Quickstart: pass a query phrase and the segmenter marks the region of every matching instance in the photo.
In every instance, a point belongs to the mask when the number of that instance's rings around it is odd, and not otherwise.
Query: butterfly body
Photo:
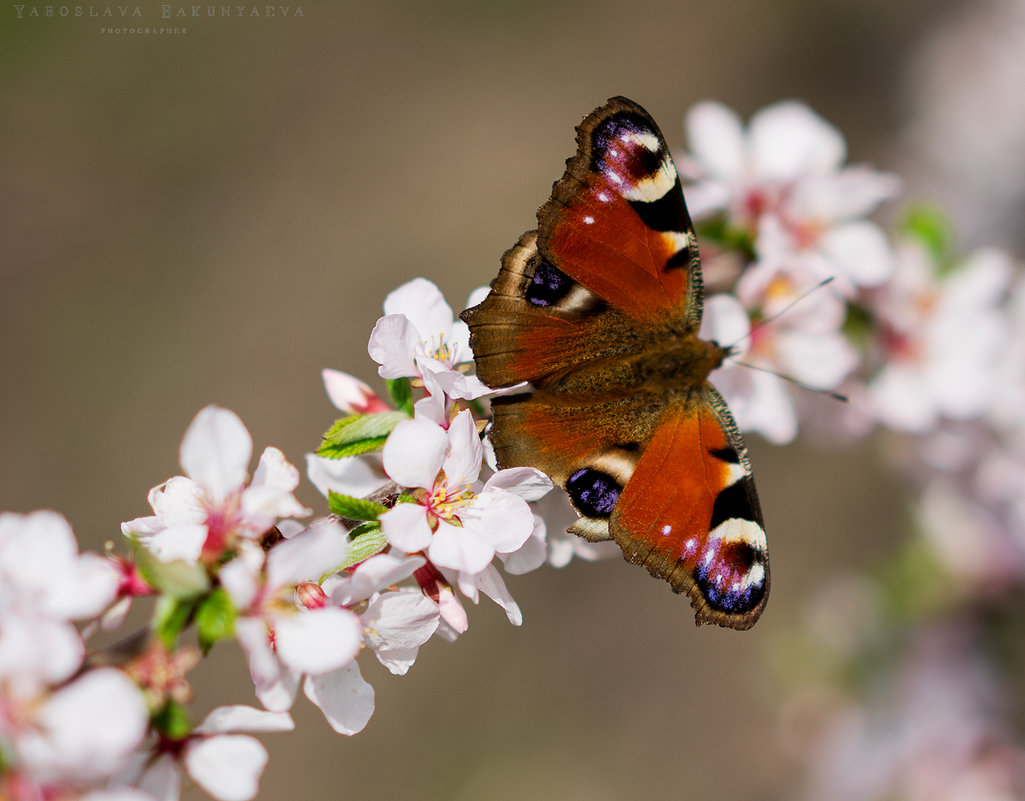
[[[590,540],[616,540],[626,557],[690,596],[698,621],[745,629],[759,617],[769,591],[768,562],[761,516],[746,453],[730,412],[707,378],[731,351],[699,337],[703,289],[696,241],[673,162],[658,127],[640,105],[615,97],[586,118],[578,129],[578,150],[538,216],[538,231],[528,231],[503,257],[501,270],[484,302],[462,314],[470,329],[478,376],[491,387],[510,387],[528,381],[526,389],[494,399],[491,437],[500,467],[533,466],[547,473],[566,490],[580,518],[569,530]]]

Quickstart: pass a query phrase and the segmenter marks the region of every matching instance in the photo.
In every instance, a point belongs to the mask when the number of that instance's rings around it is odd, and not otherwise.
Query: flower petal
[[[329,607],[291,615],[276,616],[274,621],[277,655],[287,665],[298,672],[316,675],[340,668],[355,658],[359,651],[362,640],[362,631],[358,616],[347,610]]]
[[[305,695],[322,711],[330,726],[338,733],[350,735],[360,732],[366,725],[374,711],[374,688],[362,678],[357,662],[353,661],[341,669],[320,675],[307,677],[304,687]]]
[[[754,115],[749,122],[750,147],[755,174],[774,180],[785,180],[798,178],[810,173],[832,170],[840,166],[846,156],[846,146],[841,133],[804,104],[796,101],[785,101],[765,108]]]
[[[141,540],[146,549],[163,561],[168,562],[181,560],[194,565],[199,559],[208,535],[208,530],[205,524],[192,524],[190,525],[178,525],[166,528],[155,534],[147,540]]]
[[[695,160],[711,177],[736,179],[742,177],[746,166],[744,135],[740,118],[733,110],[720,103],[712,101],[703,101],[692,106],[684,119],[690,150]]]
[[[267,557],[267,583],[270,588],[276,589],[303,581],[318,581],[325,574],[341,566],[349,557],[351,550],[346,531],[339,523],[329,518],[324,518],[317,521],[301,533],[287,540],[280,541],[272,547]]]
[[[477,574],[488,565],[495,554],[494,546],[483,537],[463,527],[456,527],[444,522],[440,522],[432,540],[428,551],[430,560],[440,567],[445,567],[470,574]]]
[[[148,727],[149,715],[141,693],[136,685],[121,671],[113,668],[98,668],[86,672],[70,684],[54,693],[40,708],[36,717],[37,728],[19,738],[17,744],[22,763],[38,778],[46,780],[90,781],[106,776],[120,768],[132,751],[139,746]]]
[[[895,263],[893,253],[885,235],[878,225],[865,221],[843,223],[827,231],[822,237],[821,250],[836,267],[842,277],[859,286],[878,286],[892,274]]]
[[[420,335],[413,324],[406,316],[399,314],[391,314],[377,320],[368,344],[368,352],[371,358],[379,364],[378,373],[383,378],[415,377],[419,374],[414,359],[417,354],[422,352],[422,345]]]
[[[447,335],[453,325],[454,316],[451,308],[440,291],[434,283],[424,278],[415,278],[388,294],[384,303],[384,314],[389,315],[405,315],[419,333],[419,339],[423,341],[438,337],[439,334]]]
[[[193,731],[200,734],[218,734],[244,732],[269,732],[290,731],[294,729],[294,721],[288,713],[261,710],[245,705],[232,705],[218,707],[211,711]]]
[[[439,608],[418,591],[393,591],[381,594],[371,601],[361,619],[366,633],[366,642],[373,650],[379,661],[395,675],[405,674],[416,659],[418,648],[429,640],[439,625]]]
[[[380,466],[369,459],[358,457],[348,457],[340,459],[329,459],[312,454],[307,454],[307,474],[310,482],[326,497],[329,490],[356,497],[364,497],[387,483],[388,479],[384,476]]]
[[[215,736],[190,742],[185,751],[184,763],[189,774],[207,793],[221,801],[247,801],[256,795],[260,777],[268,760],[268,755],[264,746],[252,736],[235,734]]]
[[[330,596],[332,605],[345,606],[370,598],[373,594],[410,576],[426,562],[422,557],[408,557],[402,558],[389,553],[383,553],[371,557],[360,563],[350,576],[338,579],[331,587]],[[326,581],[324,587],[326,591],[329,585]]]
[[[245,484],[248,466],[252,455],[252,439],[247,429],[235,413],[217,406],[209,406],[200,411],[187,430],[180,451],[181,463],[186,475],[204,488],[213,501],[221,501]]]
[[[386,538],[392,546],[406,553],[415,553],[428,547],[432,540],[432,533],[428,524],[425,507],[415,503],[397,503],[393,508],[380,516],[379,520]]]
[[[176,759],[169,754],[163,754],[146,764],[145,770],[138,781],[140,790],[150,795],[159,801],[179,801],[181,788],[181,777]]]
[[[282,662],[271,648],[266,624],[261,618],[247,617],[236,621],[236,636],[248,655],[250,671],[255,687],[256,695],[267,709],[274,711],[285,711],[291,708],[297,691],[300,674]]]
[[[522,612],[509,592],[505,583],[497,569],[493,566],[489,566],[474,578],[478,589],[493,600],[505,610],[509,622],[516,626],[521,625],[523,621]]]
[[[206,509],[204,501],[204,489],[191,479],[183,476],[177,476],[150,490],[148,494],[148,502],[156,515],[164,525],[186,525],[203,523],[206,518]]]
[[[477,479],[481,469],[483,456],[483,447],[472,414],[469,410],[464,410],[455,417],[448,430],[448,450],[442,467],[448,486],[454,488],[472,485]]]
[[[534,528],[533,515],[527,503],[521,498],[503,490],[488,490],[481,493],[464,507],[460,515],[463,526],[463,531],[477,536],[491,544],[496,551],[508,553],[519,549],[530,536]]]
[[[530,502],[538,500],[551,491],[554,485],[549,477],[537,469],[526,467],[519,467],[500,470],[490,477],[485,484],[483,491],[494,490],[501,490],[517,496],[526,501]]]
[[[433,423],[423,419],[401,421],[395,426],[384,445],[382,454],[385,471],[395,481],[404,487],[432,489],[445,458],[449,440],[445,430]]]
[[[547,543],[547,527],[541,516],[534,514],[534,528],[530,536],[519,549],[509,553],[498,553],[505,570],[509,573],[515,575],[521,575],[532,571],[542,566],[546,561],[548,554]]]
[[[49,612],[68,619],[82,619],[94,617],[102,612],[116,597],[120,580],[117,569],[111,560],[91,553],[83,553],[71,568],[54,577],[56,583],[52,586],[48,606]]]
[[[706,298],[704,306],[704,316],[699,335],[705,339],[725,345],[737,345],[737,356],[743,356],[749,346],[748,335],[750,331],[750,322],[747,312],[737,298],[732,295],[722,293]]]
[[[347,414],[387,412],[390,408],[367,384],[352,376],[339,370],[325,369],[321,373],[327,394],[333,405]]]

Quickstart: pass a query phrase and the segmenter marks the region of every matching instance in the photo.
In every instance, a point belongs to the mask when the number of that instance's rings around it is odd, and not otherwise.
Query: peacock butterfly
[[[463,312],[480,380],[495,389],[529,382],[525,388],[494,399],[490,435],[500,467],[534,466],[563,486],[580,517],[568,530],[591,541],[615,540],[629,562],[640,564],[691,599],[697,621],[746,630],[758,620],[769,594],[769,565],[761,512],[745,447],[724,400],[706,379],[731,350],[698,337],[704,293],[697,243],[676,170],[662,134],[643,107],[617,96],[588,115],[577,129],[578,150],[537,215],[538,229],[529,231],[503,256],[501,268],[484,302]]]

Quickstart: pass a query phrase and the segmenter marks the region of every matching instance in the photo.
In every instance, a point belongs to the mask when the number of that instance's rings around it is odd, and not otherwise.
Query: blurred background
[[[119,538],[119,522],[148,513],[147,490],[178,472],[177,447],[192,416],[208,402],[230,407],[248,424],[258,450],[274,444],[299,465],[335,417],[318,372],[328,366],[376,381],[365,345],[386,292],[417,275],[435,280],[455,307],[496,273],[500,255],[528,227],[574,148],[574,125],[610,95],[627,94],[653,113],[674,150],[683,149],[682,115],[697,100],[714,97],[745,116],[778,99],[801,98],[846,134],[850,159],[904,175],[911,198],[928,194],[955,215],[965,248],[984,241],[1020,247],[1025,163],[1025,3],[1002,0],[764,0],[615,2],[459,1],[302,4],[302,14],[161,19],[162,5],[141,0],[142,19],[46,17],[45,5],[0,8],[0,146],[2,263],[0,267],[0,509],[56,508],[68,518],[86,548]],[[904,499],[868,448],[775,448],[752,437],[749,443],[769,531],[774,596],[760,624],[748,633],[694,628],[688,603],[619,559],[508,579],[526,622],[515,630],[488,600],[471,612],[470,631],[455,644],[431,641],[408,676],[394,677],[364,661],[365,676],[377,689],[377,711],[364,733],[349,739],[334,734],[304,698],[296,702],[297,733],[266,738],[271,755],[260,798],[478,799],[793,798],[805,769],[785,719],[781,675],[790,663],[782,633],[814,614],[817,595],[838,571],[873,566],[907,527]],[[197,670],[198,711],[224,701],[255,702],[242,655],[228,646]],[[169,35],[107,34],[101,28],[175,25],[187,31]],[[299,498],[323,510],[313,487],[303,486]]]

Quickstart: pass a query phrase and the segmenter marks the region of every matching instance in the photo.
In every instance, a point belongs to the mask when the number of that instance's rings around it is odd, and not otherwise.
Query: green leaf
[[[389,395],[393,403],[397,409],[411,416],[413,409],[411,381],[407,378],[399,378],[397,379],[386,379],[386,383]]]
[[[376,502],[342,494],[329,489],[328,500],[329,510],[340,517],[352,520],[363,521],[376,521],[380,515],[387,511],[386,507]]]
[[[195,620],[200,647],[206,655],[213,646],[218,641],[231,638],[234,634],[236,611],[228,594],[221,586],[214,590],[199,603],[195,616]]]
[[[197,603],[195,599],[179,599],[165,594],[157,601],[153,625],[154,632],[168,650],[173,650],[178,637],[191,618]]]
[[[207,592],[210,587],[210,579],[204,567],[196,563],[192,563],[181,560],[166,562],[160,560],[137,541],[129,537],[133,550],[133,556],[140,573],[146,582],[163,595],[182,599],[195,598]]]
[[[173,701],[168,701],[164,707],[153,718],[153,728],[171,740],[176,741],[184,740],[192,731],[192,725],[185,707]]]
[[[356,564],[382,551],[387,547],[388,543],[379,522],[374,521],[361,524],[349,532],[349,538],[352,549],[346,563],[340,567],[344,568]]]
[[[949,266],[954,240],[954,228],[947,216],[939,208],[925,204],[918,204],[908,209],[900,226],[901,232],[917,240],[926,247],[937,266],[942,270]]]
[[[317,455],[327,458],[337,459],[380,450],[391,431],[398,423],[411,417],[403,411],[394,411],[365,415],[355,415],[338,420],[323,436],[323,443],[317,451]]]

